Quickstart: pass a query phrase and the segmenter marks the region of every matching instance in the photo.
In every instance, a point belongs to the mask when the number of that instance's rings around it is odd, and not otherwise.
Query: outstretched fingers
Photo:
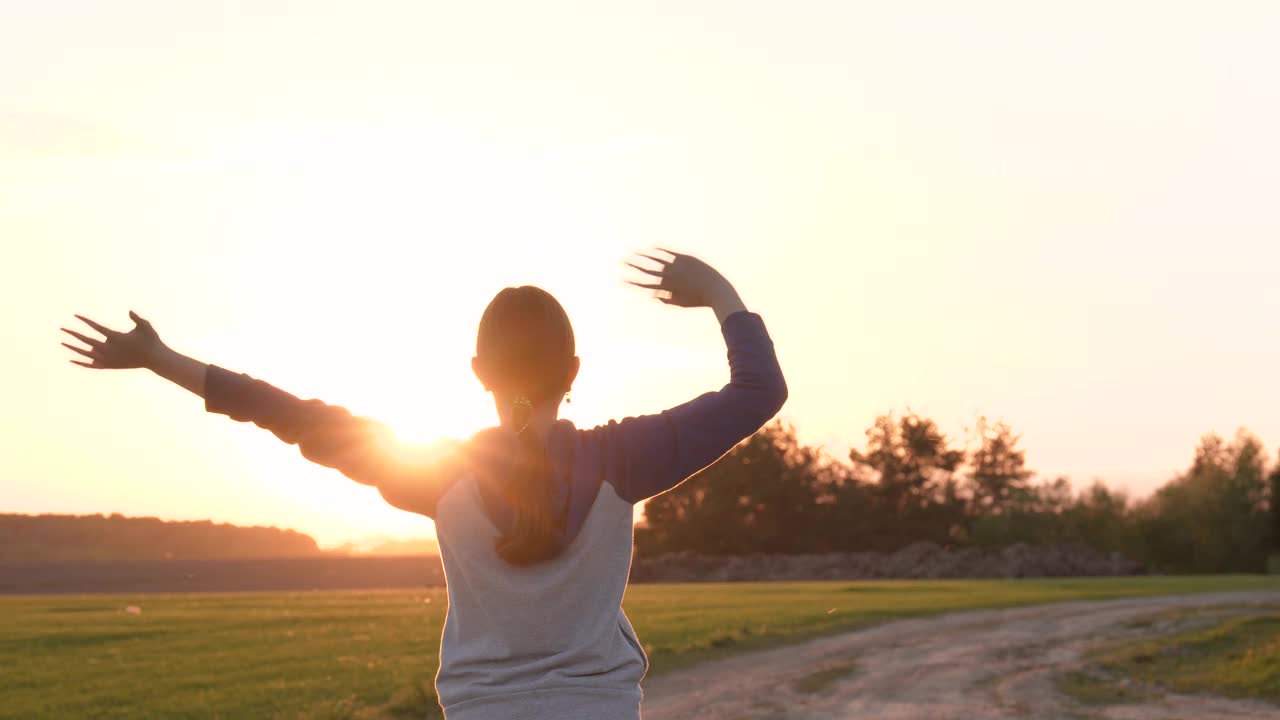
[[[76,315],[74,316],[84,322],[92,328],[108,338],[119,334],[119,333],[88,318],[80,315]]]
[[[663,269],[653,269],[640,266],[630,262],[626,262],[625,264],[634,269],[651,276],[659,278],[663,276]]]
[[[68,334],[93,348],[97,348],[103,344],[101,340],[96,339],[66,328],[59,328],[64,332]]]
[[[672,263],[675,259],[666,259],[657,257],[643,253],[637,253],[639,256],[660,264],[665,269],[666,266]],[[663,252],[669,252],[668,250]]]
[[[83,356],[93,359],[97,359],[99,356],[96,351],[92,351],[83,349],[67,343],[61,343],[61,345]]]
[[[643,258],[657,264],[658,268],[645,267],[630,261],[624,262],[627,266],[659,281],[656,282],[639,282],[628,280],[628,284],[644,289],[654,291],[654,298],[666,304],[681,304],[674,300],[673,293],[669,285],[671,279],[668,275],[669,268],[681,257],[678,253],[658,247],[657,251],[674,256],[670,258],[665,258],[645,253],[635,253],[638,257]]]
[[[94,369],[101,369],[106,367],[102,352],[108,341],[121,334],[86,317],[79,315],[74,316],[107,338],[105,341],[67,328],[60,328],[61,330],[87,346],[87,348],[80,347],[69,343],[60,343],[65,347],[89,360],[70,360],[71,363],[83,367]]]

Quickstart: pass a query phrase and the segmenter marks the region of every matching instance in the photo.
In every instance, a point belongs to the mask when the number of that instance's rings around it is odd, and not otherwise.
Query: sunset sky
[[[1200,435],[1250,427],[1275,454],[1280,426],[1280,2],[854,3],[838,2],[462,3],[166,2],[6,2],[0,10],[0,286],[5,335],[0,397],[0,512],[119,513],[293,527],[328,545],[359,538],[430,534],[430,521],[386,507],[375,491],[308,464],[267,432],[202,412],[201,400],[143,371],[94,372],[71,365],[59,331],[78,312],[125,330],[130,308],[149,318],[174,349],[388,421],[410,440],[465,436],[492,421],[492,406],[469,371],[476,324],[487,300],[505,284],[539,284],[561,299],[575,324],[583,367],[565,416],[582,426],[665,408],[725,382],[724,348],[711,312],[670,309],[623,283],[628,254],[658,245],[696,254],[720,267],[771,329],[792,393],[783,415],[805,439],[843,458],[879,413],[911,408],[935,418],[958,442],[979,413],[1011,423],[1041,477],[1101,478],[1141,496],[1187,465]]]

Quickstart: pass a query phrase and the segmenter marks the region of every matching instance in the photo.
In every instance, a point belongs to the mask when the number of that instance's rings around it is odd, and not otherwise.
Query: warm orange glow
[[[5,374],[0,380],[0,498],[6,511],[110,512],[292,526],[330,544],[377,534],[403,538],[431,531],[429,522],[384,506],[375,491],[308,464],[265,432],[199,413],[199,402],[143,373],[92,373],[67,364],[57,331],[77,311],[119,325],[136,308],[182,351],[390,422],[407,441],[466,436],[492,421],[492,406],[469,371],[476,321],[502,285],[535,283],[558,295],[574,322],[584,366],[566,414],[581,426],[677,404],[725,381],[723,349],[710,314],[671,310],[622,285],[627,254],[659,244],[698,253],[722,268],[772,329],[792,390],[785,413],[805,439],[844,454],[878,413],[910,405],[955,433],[981,413],[1011,422],[1040,473],[1104,478],[1143,493],[1184,464],[1201,433],[1247,425],[1273,446],[1280,441],[1276,283],[1280,229],[1271,190],[1280,185],[1277,4],[1172,9],[1162,2],[1048,11],[1022,3],[933,7],[713,3],[610,6],[591,2],[511,5],[502,14],[467,5],[308,6],[304,33],[292,8],[255,5],[252,24],[237,6],[141,3],[127,7],[16,2],[0,12],[0,52],[11,67],[0,100],[0,237],[4,241]]]

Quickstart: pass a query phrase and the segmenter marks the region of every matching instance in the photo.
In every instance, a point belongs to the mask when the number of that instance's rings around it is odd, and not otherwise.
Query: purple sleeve
[[[208,412],[226,415],[236,421],[249,422],[270,431],[285,443],[297,445],[302,455],[310,461],[339,471],[356,482],[376,486],[389,504],[432,517],[440,483],[434,479],[442,473],[446,453],[415,452],[396,443],[389,427],[372,419],[356,416],[343,407],[326,404],[319,400],[304,400],[260,380],[211,365],[206,370],[205,389],[205,407]]]
[[[714,462],[769,421],[785,403],[788,392],[770,337],[759,314],[738,311],[725,320],[721,330],[729,350],[730,382],[718,391],[706,393],[688,402],[657,414],[628,418],[595,428],[603,441],[607,465],[606,477],[621,498],[634,503],[669,490]]]

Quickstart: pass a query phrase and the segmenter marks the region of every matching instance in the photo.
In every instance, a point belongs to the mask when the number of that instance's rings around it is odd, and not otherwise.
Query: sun
[[[468,383],[441,383],[441,388],[431,394],[430,405],[425,404],[418,398],[405,397],[401,400],[387,403],[378,418],[391,428],[397,440],[409,445],[425,445],[448,439],[465,439],[483,428],[494,425],[496,420],[489,395],[477,387],[468,387]],[[384,398],[391,393],[383,393]]]

